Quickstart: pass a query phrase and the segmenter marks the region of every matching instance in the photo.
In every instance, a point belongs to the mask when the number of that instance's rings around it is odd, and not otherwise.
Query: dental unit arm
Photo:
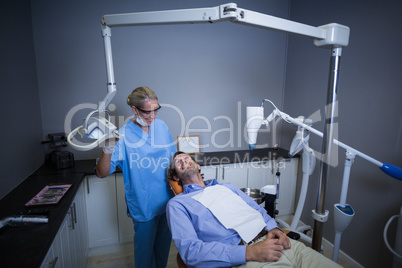
[[[311,148],[308,147],[308,140],[302,140],[305,138],[303,132],[300,133],[301,130],[306,130],[320,137],[324,137],[323,133],[311,127],[311,122],[306,122],[305,117],[291,118],[288,114],[281,112],[270,100],[264,99],[260,107],[247,107],[247,128],[250,150],[254,149],[256,145],[257,133],[262,124],[268,126],[277,116],[287,122],[298,126],[298,130],[295,138],[292,142],[291,149],[289,154],[292,155],[303,149],[303,178],[298,207],[297,207],[292,225],[288,226],[286,222],[280,221],[285,227],[289,227],[290,231],[298,232],[306,242],[311,242],[310,238],[297,231],[297,222],[300,217],[301,208],[304,204],[304,197],[307,190],[305,185],[308,180],[308,176],[306,170],[311,174],[312,171],[310,166],[311,162]],[[342,233],[347,227],[355,214],[353,209],[346,201],[351,168],[356,155],[378,166],[386,174],[398,180],[402,180],[402,169],[393,165],[387,163],[383,163],[333,138],[332,143],[346,150],[346,156],[344,169],[340,202],[334,205],[334,213],[335,235],[333,252],[332,256],[332,260],[338,262],[340,244]],[[316,221],[323,222],[327,221],[329,212],[326,210],[324,214],[320,213],[312,209],[312,216]],[[264,109],[263,107],[264,101],[269,101],[275,108],[271,114],[264,120]]]
[[[277,117],[281,118],[285,121],[292,124],[296,125],[322,138],[323,138],[323,133],[313,128],[309,125],[304,123],[300,118],[293,118],[287,114],[281,111],[274,106],[275,108],[271,114],[265,119],[263,117],[264,109],[262,105],[259,107],[247,107],[247,131],[250,136],[251,133],[251,139],[249,135],[249,145],[251,150],[256,147],[256,143],[257,133],[261,125],[267,125],[271,122]],[[383,163],[353,148],[333,138],[333,143],[338,146],[355,155],[359,156],[364,159],[378,166],[383,172],[392,177],[399,180],[402,180],[402,169],[398,167],[388,163]]]
[[[67,140],[68,144],[73,148],[80,151],[87,151],[95,148],[101,143],[110,138],[121,138],[116,127],[110,121],[106,108],[110,103],[116,93],[116,86],[114,75],[111,42],[111,27],[119,27],[149,25],[180,24],[211,23],[225,21],[229,21],[250,26],[269,29],[302,36],[314,39],[314,44],[319,47],[336,47],[347,46],[349,39],[349,28],[339,24],[333,23],[317,27],[307,25],[240,8],[234,2],[213,7],[190,9],[173,10],[105,15],[102,19],[101,27],[105,53],[107,76],[107,95],[100,103],[97,110],[92,111],[86,118],[82,126],[78,127],[69,133]],[[78,140],[74,139],[77,134],[83,138],[87,138],[96,140],[89,144],[78,144]]]

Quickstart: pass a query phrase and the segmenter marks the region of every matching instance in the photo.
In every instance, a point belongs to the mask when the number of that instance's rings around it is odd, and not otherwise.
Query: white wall
[[[339,103],[339,113],[335,120],[339,129],[339,140],[381,161],[402,166],[402,105],[402,77],[400,73],[402,36],[398,33],[402,32],[402,4],[398,1],[322,1],[304,0],[291,2],[291,19],[318,26],[333,22],[337,22],[349,26],[351,30],[349,46],[345,47],[342,54],[338,95]],[[390,267],[392,258],[383,241],[382,234],[386,221],[393,215],[398,214],[402,203],[402,183],[384,174],[377,166],[357,157],[352,167],[347,202],[354,208],[356,215],[342,236],[341,249],[365,267]],[[326,101],[329,67],[330,50],[316,48],[310,43],[298,37],[290,37],[289,42],[289,49],[286,78],[285,103],[285,111],[296,117],[300,115],[311,116],[317,111],[322,111]],[[329,221],[325,223],[323,236],[330,241],[334,240],[333,204],[339,202],[342,182],[344,159],[344,150],[339,150],[338,167],[330,169],[325,206],[330,212]],[[305,223],[314,224],[309,212],[315,208],[318,186],[319,168],[317,168],[310,181],[308,197],[302,218]],[[289,128],[284,134],[282,147],[287,148],[295,130]],[[321,139],[312,136],[311,145],[317,152],[321,152]],[[322,120],[314,124],[315,128],[323,130]],[[395,238],[395,228],[390,233],[390,242]]]

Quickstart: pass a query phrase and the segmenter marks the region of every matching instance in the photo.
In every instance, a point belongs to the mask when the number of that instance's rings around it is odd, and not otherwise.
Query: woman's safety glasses
[[[148,117],[149,116],[152,114],[156,115],[161,108],[161,107],[158,103],[158,108],[155,109],[150,111],[147,111],[137,107],[134,107],[137,109],[146,116]]]

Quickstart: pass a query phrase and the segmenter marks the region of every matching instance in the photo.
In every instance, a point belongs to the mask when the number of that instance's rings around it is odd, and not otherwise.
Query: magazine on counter
[[[24,205],[26,206],[30,206],[47,205],[57,204],[65,194],[72,185],[70,184],[66,184],[64,185],[48,185],[42,189],[39,193],[28,202]]]

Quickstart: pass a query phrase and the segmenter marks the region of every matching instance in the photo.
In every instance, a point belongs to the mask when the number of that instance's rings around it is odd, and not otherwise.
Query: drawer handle
[[[223,166],[222,167],[222,180],[225,180],[225,168],[227,167]]]
[[[75,229],[74,218],[73,206],[71,206],[68,213],[70,214],[71,226],[72,230],[73,230]]]
[[[90,190],[89,177],[86,178],[87,188],[87,193],[90,194]]]
[[[49,268],[54,268],[55,267],[58,260],[58,257],[55,257],[54,260],[49,262]]]
[[[74,201],[73,206],[73,208],[74,222],[77,223],[77,217],[76,208],[76,204]]]

